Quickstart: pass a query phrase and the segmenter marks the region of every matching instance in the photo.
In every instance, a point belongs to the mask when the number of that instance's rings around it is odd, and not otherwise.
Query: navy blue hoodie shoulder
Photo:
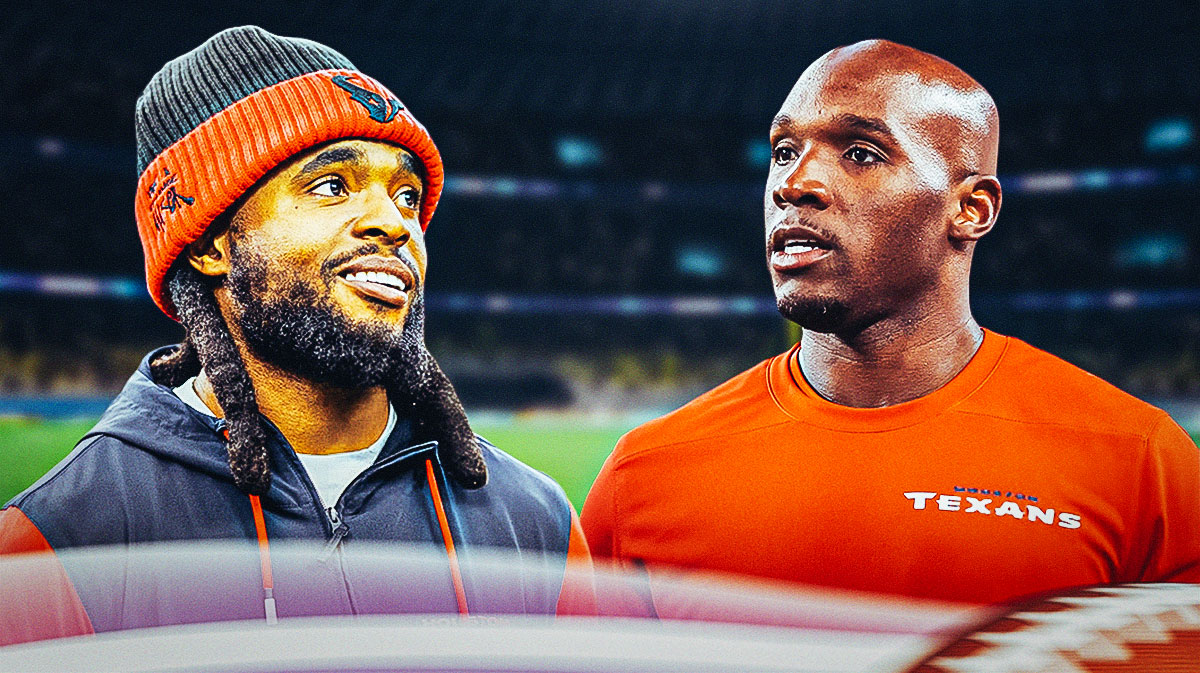
[[[88,432],[69,455],[40,480],[10,502],[27,516],[53,548],[177,540],[255,538],[254,524],[247,496],[236,488],[228,466],[221,430],[224,422],[198,413],[179,399],[170,388],[152,381],[148,362],[162,351],[150,353],[94,428]],[[443,544],[426,478],[425,461],[432,461],[455,544],[461,547],[488,546],[566,555],[571,534],[572,510],[558,484],[483,440],[479,439],[489,471],[488,485],[475,490],[462,489],[440,470],[435,443],[412,443],[411,422],[400,421],[374,465],[353,481],[334,508],[344,528],[338,534],[348,545],[359,539]],[[261,498],[270,538],[330,539],[336,532],[297,456],[274,426],[268,422],[272,488]]]

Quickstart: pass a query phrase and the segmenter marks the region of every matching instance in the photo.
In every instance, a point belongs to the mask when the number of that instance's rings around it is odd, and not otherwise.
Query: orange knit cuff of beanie
[[[168,316],[179,319],[164,286],[168,270],[187,245],[199,238],[213,221],[274,167],[301,151],[340,138],[366,138],[393,142],[412,151],[425,167],[427,175],[419,219],[423,230],[427,227],[442,191],[444,173],[439,153],[427,131],[385,86],[364,74],[350,70],[323,70],[299,76],[260,90],[222,109],[158,154],[140,175],[135,203],[136,220],[145,255],[147,286],[154,301]]]

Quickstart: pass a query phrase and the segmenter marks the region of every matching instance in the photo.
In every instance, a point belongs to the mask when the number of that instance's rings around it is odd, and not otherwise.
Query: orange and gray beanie
[[[139,179],[134,210],[144,253],[148,293],[168,316],[179,319],[163,282],[171,266],[187,245],[199,238],[211,223],[268,172],[288,158],[311,147],[340,138],[367,138],[393,142],[411,150],[424,165],[427,183],[419,217],[423,229],[427,227],[443,188],[443,169],[440,155],[427,131],[386,87],[355,69],[354,65],[338,51],[305,39],[280,37],[252,25],[222,31],[195,49],[171,61],[155,74],[136,103],[135,118]]]

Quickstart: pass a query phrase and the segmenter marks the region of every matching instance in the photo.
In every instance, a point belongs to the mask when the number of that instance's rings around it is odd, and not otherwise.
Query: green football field
[[[598,425],[585,422],[518,420],[473,424],[476,431],[510,454],[549,475],[560,483],[577,509],[581,508],[589,487],[618,438],[634,424]],[[0,503],[5,502],[35,481],[67,453],[78,439],[94,424],[93,420],[60,421],[31,419],[0,419]],[[1188,428],[1194,440],[1200,442],[1200,428]]]
[[[471,424],[477,432],[502,449],[557,480],[576,507],[580,508],[591,484],[605,459],[617,440],[631,425],[600,425],[562,421],[515,421]],[[36,480],[70,451],[76,441],[94,424],[94,420],[65,421],[0,418],[0,503],[5,502]]]

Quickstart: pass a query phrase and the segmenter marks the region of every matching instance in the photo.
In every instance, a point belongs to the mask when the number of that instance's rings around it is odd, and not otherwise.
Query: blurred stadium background
[[[769,153],[766,127],[801,69],[829,47],[881,36],[936,53],[963,67],[994,94],[1002,119],[1001,177],[1006,194],[1000,224],[977,250],[973,284],[974,309],[982,324],[1048,350],[1169,411],[1195,435],[1200,429],[1200,126],[1200,3],[1032,0],[849,3],[836,0],[590,0],[583,2],[444,0],[330,2],[265,0],[260,2],[40,4],[6,12],[0,28],[0,163],[6,176],[0,234],[0,502],[30,483],[71,448],[149,349],[181,338],[179,326],[160,315],[146,295],[134,222],[133,102],[156,69],[224,27],[245,23],[330,44],[394,90],[428,127],[442,150],[448,173],[446,194],[429,232],[428,342],[459,388],[481,434],[559,479],[577,505],[619,434],[788,346],[796,335],[775,312],[763,253],[761,199]]]

